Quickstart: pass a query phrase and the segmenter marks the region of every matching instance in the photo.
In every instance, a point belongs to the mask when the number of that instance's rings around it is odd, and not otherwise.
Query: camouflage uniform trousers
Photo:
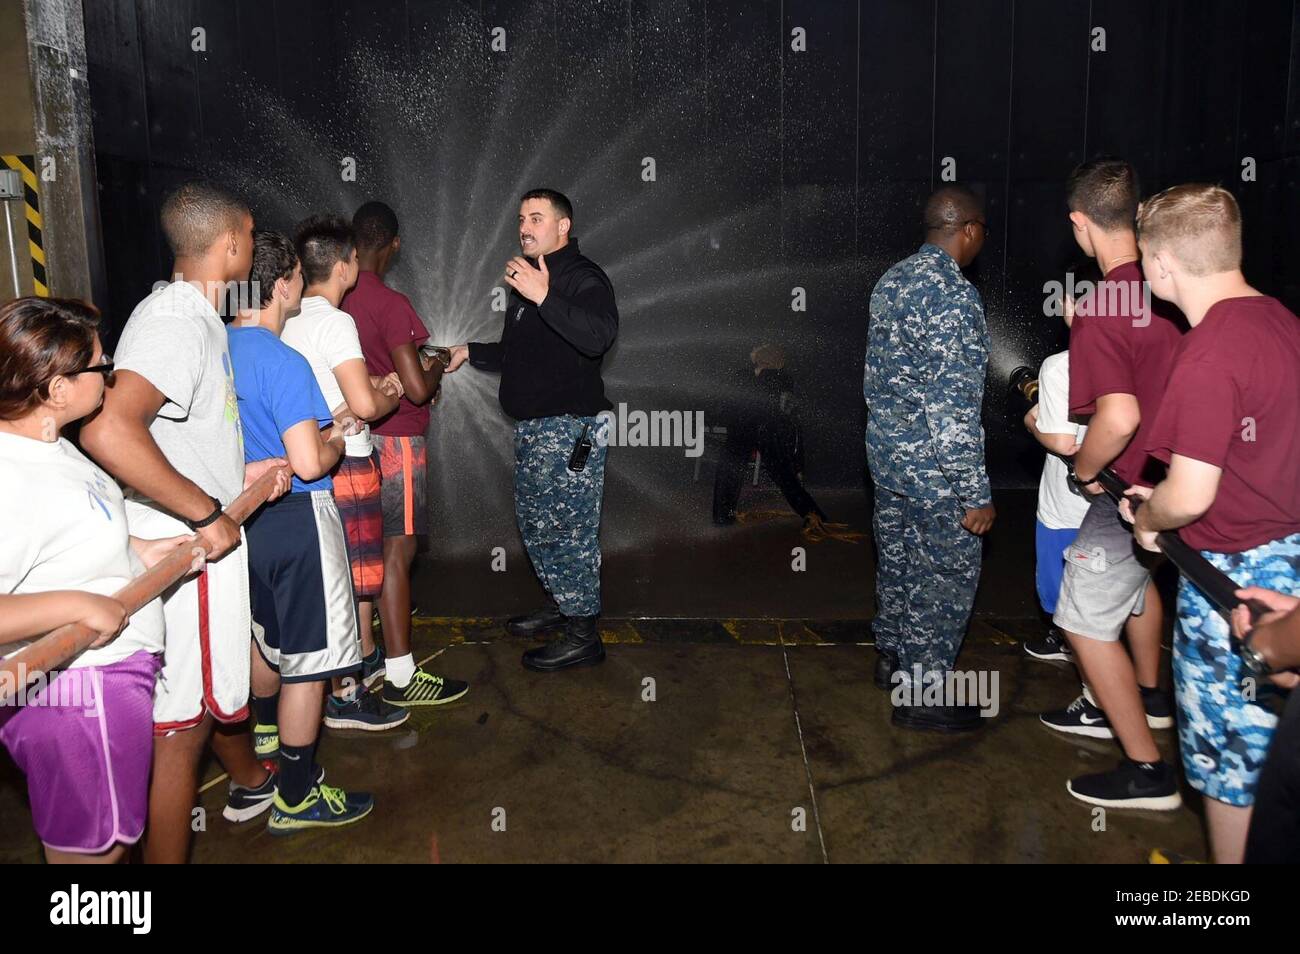
[[[1185,577],[1180,584],[1176,608],[1173,668],[1181,754],[1188,783],[1203,795],[1234,806],[1251,806],[1256,784],[1279,718],[1268,705],[1276,696],[1272,683],[1263,676],[1246,682],[1251,675],[1235,650],[1227,621]],[[1202,555],[1242,587],[1257,586],[1300,597],[1300,533],[1240,553],[1226,554],[1202,551]]]
[[[877,612],[872,628],[877,648],[897,653],[900,669],[910,677],[918,663],[923,674],[951,671],[955,665],[973,606],[981,568],[982,540],[960,527],[965,511],[957,497],[927,498],[905,496],[876,485],[873,525],[877,551]]]
[[[545,589],[565,616],[594,616],[600,613],[600,581],[601,559],[599,535],[606,453],[604,442],[596,439],[599,418],[568,415],[518,421],[515,427],[515,503],[517,522],[530,560]],[[568,470],[568,462],[585,423],[593,446],[584,469],[576,473]]]

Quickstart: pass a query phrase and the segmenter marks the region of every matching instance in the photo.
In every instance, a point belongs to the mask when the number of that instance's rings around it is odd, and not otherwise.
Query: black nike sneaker
[[[1112,808],[1123,808],[1159,811],[1171,811],[1180,808],[1182,804],[1174,768],[1163,761],[1152,763],[1139,763],[1125,758],[1113,771],[1084,775],[1067,782],[1067,790],[1074,798],[1089,804]]]
[[[1033,658],[1045,661],[1052,661],[1073,662],[1073,654],[1063,633],[1053,626],[1042,638],[1034,640],[1026,640],[1023,644],[1024,651]]]
[[[1169,729],[1174,727],[1175,723],[1172,701],[1169,694],[1158,688],[1139,687],[1148,725],[1151,729]]]
[[[1089,695],[1085,692],[1064,709],[1046,713],[1040,716],[1040,720],[1045,726],[1063,733],[1103,739],[1114,738],[1114,733],[1104,712],[1091,701]]]

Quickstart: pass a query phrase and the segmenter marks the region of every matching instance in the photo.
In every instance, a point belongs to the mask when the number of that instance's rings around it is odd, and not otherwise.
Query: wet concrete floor
[[[1110,767],[1120,755],[1114,743],[1065,738],[1040,726],[1037,713],[1066,704],[1079,690],[1072,667],[1030,660],[1018,643],[1041,633],[1032,584],[1032,501],[1023,493],[999,499],[1005,520],[991,541],[980,599],[959,666],[996,682],[998,712],[976,733],[948,737],[891,728],[889,695],[871,685],[871,544],[817,543],[807,551],[823,572],[791,574],[788,553],[800,543],[797,521],[776,521],[686,546],[674,561],[633,554],[612,557],[606,565],[608,660],[600,667],[543,676],[521,668],[518,654],[530,644],[505,635],[499,617],[532,607],[537,585],[521,574],[495,579],[496,614],[468,615],[479,569],[423,563],[417,574],[416,656],[428,669],[471,681],[469,696],[445,708],[415,712],[405,727],[383,735],[324,731],[318,757],[333,784],[373,791],[378,806],[370,817],[345,830],[272,838],[260,820],[239,826],[219,817],[226,785],[216,764],[205,767],[205,829],[195,837],[195,863],[320,862],[1142,862],[1155,846],[1203,859],[1205,848],[1197,797],[1185,790],[1186,806],[1176,813],[1107,812],[1102,818],[1067,794],[1064,782],[1074,774]],[[37,861],[40,848],[31,832],[22,778],[7,761],[0,771],[0,861]],[[680,592],[680,616],[644,618],[636,611],[664,599],[663,589]],[[1173,733],[1164,732],[1161,745],[1175,758]],[[730,583],[715,568],[735,566]]]

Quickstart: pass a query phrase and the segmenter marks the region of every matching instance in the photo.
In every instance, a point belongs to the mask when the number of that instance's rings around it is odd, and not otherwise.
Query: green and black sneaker
[[[392,705],[407,707],[412,706],[433,706],[442,705],[456,700],[467,694],[469,685],[465,682],[427,673],[417,666],[411,680],[405,688],[399,688],[385,678],[382,694],[383,700]]]
[[[272,834],[283,835],[314,828],[340,827],[361,820],[374,809],[374,797],[367,793],[347,792],[342,789],[319,783],[313,787],[303,802],[295,806],[286,805],[277,789],[273,800],[271,814],[267,824],[268,829]]]
[[[270,725],[254,723],[252,732],[255,755],[260,760],[278,760],[280,746],[279,742],[278,725]]]

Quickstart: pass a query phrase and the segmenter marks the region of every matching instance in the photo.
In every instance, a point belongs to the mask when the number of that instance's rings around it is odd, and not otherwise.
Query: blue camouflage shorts
[[[1234,806],[1250,806],[1254,800],[1254,791],[1278,718],[1268,703],[1277,698],[1276,688],[1266,679],[1255,679],[1243,664],[1235,649],[1227,620],[1186,577],[1179,586],[1173,662],[1181,756],[1189,785],[1206,796]],[[1300,597],[1300,533],[1240,553],[1226,554],[1203,551],[1202,555],[1241,586],[1258,586]]]

